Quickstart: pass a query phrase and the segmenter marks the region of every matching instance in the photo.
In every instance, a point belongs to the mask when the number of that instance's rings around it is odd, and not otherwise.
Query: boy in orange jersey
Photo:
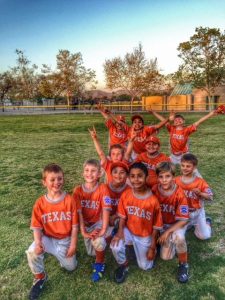
[[[173,121],[173,125],[172,125],[168,122],[166,123],[166,127],[170,135],[170,149],[171,153],[170,158],[172,163],[176,165],[176,164],[180,164],[182,155],[189,152],[189,136],[196,131],[198,126],[205,121],[219,112],[215,111],[212,111],[192,124],[193,125],[185,126],[185,120],[183,116],[179,114],[176,114],[172,111],[170,114],[169,121]],[[153,115],[161,121],[165,121],[165,118],[158,113],[154,111],[150,111]]]
[[[47,275],[44,269],[44,253],[49,253],[56,257],[62,267],[69,271],[73,271],[76,267],[77,263],[76,256],[76,250],[78,230],[78,212],[76,204],[70,195],[62,191],[64,180],[64,175],[62,170],[57,164],[49,164],[44,168],[42,176],[42,184],[47,188],[47,193],[36,201],[33,209],[31,223],[31,229],[33,229],[34,241],[26,252],[27,253],[28,263],[35,278],[29,296],[30,300],[38,299],[44,284],[47,279]]]
[[[185,226],[187,224],[189,217],[188,205],[186,197],[183,190],[174,182],[175,166],[170,162],[161,162],[156,166],[156,171],[158,178],[158,183],[152,189],[153,193],[155,194],[158,199],[160,204],[163,222],[164,225],[159,237],[158,241],[161,245],[160,255],[162,259],[167,260],[171,259],[177,254],[179,262],[178,271],[178,281],[185,284],[188,280],[187,247],[185,236],[186,231]]]
[[[158,232],[163,226],[161,212],[159,203],[157,199],[152,193],[146,183],[146,179],[148,175],[148,171],[144,164],[140,163],[135,163],[131,165],[129,172],[129,178],[133,189],[129,189],[122,194],[118,205],[119,227],[117,234],[114,237],[110,246],[114,256],[119,266],[115,271],[114,278],[117,283],[122,283],[125,279],[128,272],[128,261],[126,255],[126,245],[130,245],[133,244],[137,260],[138,266],[144,270],[148,270],[152,268],[156,251],[156,241]]]
[[[142,154],[141,153],[146,151],[145,147],[146,141],[147,138],[151,135],[157,133],[157,130],[164,126],[168,121],[168,119],[165,119],[158,124],[157,125],[145,126],[144,123],[143,117],[139,115],[136,115],[132,116],[132,126],[136,134],[133,145],[133,149],[132,158],[134,161],[138,154]],[[131,133],[131,131],[130,130],[128,137],[130,137]]]
[[[148,173],[147,184],[151,187],[157,183],[158,181],[156,173],[156,165],[161,162],[164,161],[170,161],[169,157],[168,157],[163,153],[159,152],[160,146],[160,141],[158,137],[154,136],[151,136],[146,139],[146,142],[145,147],[146,151],[138,155],[135,161],[138,162],[142,162],[147,167],[148,171]]]
[[[196,176],[195,172],[198,162],[196,156],[190,153],[182,155],[181,162],[181,171],[182,175],[175,178],[176,184],[180,186],[184,191],[188,201],[189,210],[190,214],[190,221],[187,226],[188,227],[194,226],[195,230],[194,232],[197,238],[203,240],[211,238],[211,218],[206,218],[205,214],[204,205],[204,201],[209,200],[209,201],[213,199],[213,195],[212,191],[209,186],[205,180]]]
[[[121,115],[115,117],[111,112],[106,109],[105,108],[102,104],[98,104],[97,107],[102,115],[105,119],[106,120],[105,124],[109,131],[109,146],[111,147],[112,145],[119,144],[126,148],[128,141],[129,126],[125,123],[125,117]]]
[[[111,210],[111,201],[108,189],[105,184],[99,184],[99,179],[101,176],[101,167],[99,161],[93,159],[89,159],[84,164],[83,175],[85,183],[74,188],[73,197],[79,208],[81,208],[79,215],[80,219],[80,224],[81,234],[83,235],[86,248],[88,255],[96,257],[93,267],[92,281],[95,282],[99,281],[102,277],[105,270],[105,258],[106,238],[111,235],[112,228],[108,228],[109,222],[109,218]]]
[[[94,143],[95,147],[101,161],[101,165],[105,171],[106,177],[106,182],[109,183],[112,181],[111,168],[111,164],[115,162],[122,161],[126,164],[129,164],[130,155],[132,150],[133,140],[135,136],[132,129],[131,137],[127,148],[125,152],[123,146],[118,144],[114,145],[111,146],[109,150],[109,156],[108,158],[102,149],[101,145],[98,139],[97,133],[95,128],[93,126],[93,130],[89,129],[90,134]]]

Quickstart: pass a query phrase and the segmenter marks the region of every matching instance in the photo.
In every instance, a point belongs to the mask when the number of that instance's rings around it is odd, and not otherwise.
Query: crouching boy
[[[144,270],[152,269],[156,250],[156,241],[158,230],[162,229],[162,218],[159,203],[156,197],[152,193],[146,182],[148,171],[145,165],[141,163],[134,163],[130,168],[129,173],[129,177],[132,187],[133,188],[124,192],[121,197],[118,205],[119,227],[118,233],[114,237],[110,246],[114,256],[119,266],[115,271],[114,278],[117,283],[122,283],[125,279],[128,272],[128,261],[126,255],[126,245],[133,245],[137,260],[137,263],[140,268]]]
[[[44,253],[48,253],[56,257],[62,267],[69,271],[73,271],[76,267],[77,263],[76,256],[76,251],[78,227],[78,214],[76,205],[71,196],[63,191],[64,175],[62,170],[57,164],[49,164],[44,168],[42,176],[42,184],[47,188],[47,193],[39,198],[36,202],[33,208],[31,224],[31,229],[33,229],[34,241],[26,252],[27,253],[28,263],[32,272],[34,275],[34,282],[29,295],[30,300],[38,299],[44,284],[47,279],[47,275],[44,268]]]

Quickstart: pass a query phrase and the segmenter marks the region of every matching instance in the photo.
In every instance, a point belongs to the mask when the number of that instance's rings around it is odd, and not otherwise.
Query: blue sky
[[[165,74],[175,71],[179,64],[177,49],[179,43],[188,40],[197,26],[214,27],[225,30],[225,0],[219,0],[167,0],[143,0],[117,0],[111,1],[89,0],[78,1],[74,0],[0,0],[0,9],[1,13],[0,24],[0,38],[1,42],[0,53],[0,72],[7,70],[10,66],[14,66],[16,62],[15,49],[23,50],[30,61],[40,66],[44,63],[55,67],[56,55],[59,49],[67,49],[73,52],[81,52],[86,67],[96,70],[99,86],[104,88],[103,64],[105,60],[119,55],[123,56],[126,52],[131,52],[141,41],[147,58],[158,58],[159,67]]]

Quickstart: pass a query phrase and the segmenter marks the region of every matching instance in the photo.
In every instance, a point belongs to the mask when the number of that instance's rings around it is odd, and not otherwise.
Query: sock
[[[185,253],[177,253],[179,261],[179,263],[186,264],[187,262],[187,252],[183,252]]]
[[[98,263],[102,263],[103,264],[105,260],[105,251],[96,251],[96,261],[94,262]]]
[[[43,272],[44,273],[35,274],[35,279],[44,279],[45,277],[45,273]]]

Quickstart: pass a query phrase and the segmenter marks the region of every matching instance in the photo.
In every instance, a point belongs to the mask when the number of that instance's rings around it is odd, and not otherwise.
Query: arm
[[[153,126],[157,129],[159,129],[165,125],[169,120],[169,118],[165,119],[156,125]]]
[[[134,130],[133,125],[131,128],[131,133],[127,148],[124,155],[124,159],[127,161],[131,160],[130,159],[133,148],[133,143],[137,134]]]
[[[110,118],[109,112],[108,114],[106,111],[106,110],[102,104],[98,103],[97,106],[97,108],[100,112],[106,121],[107,120]]]
[[[112,245],[118,245],[119,241],[124,238],[124,229],[126,221],[126,219],[120,217],[119,224],[119,228],[117,233],[112,240]]]
[[[35,251],[34,249],[35,254],[39,255],[43,253],[44,252],[44,248],[42,242],[42,230],[34,230],[33,233],[35,245]]]
[[[159,231],[155,229],[153,229],[152,237],[151,246],[150,246],[148,251],[147,254],[147,259],[149,260],[153,260],[155,257],[156,252],[156,248],[158,233]]]
[[[158,120],[162,121],[166,120],[165,119],[163,116],[156,112],[151,109],[148,111],[148,112],[155,116]]]
[[[191,190],[200,198],[204,200],[213,200],[213,196],[212,195],[205,192],[200,192],[202,191],[198,188],[195,188]]]
[[[66,256],[69,257],[73,256],[76,252],[77,245],[78,231],[78,226],[73,226],[72,229],[71,234],[71,238],[70,245],[68,249],[67,254]]]
[[[216,113],[215,111],[212,111],[206,115],[205,116],[201,118],[193,124],[193,125],[197,127],[202,123],[211,117],[217,114]]]
[[[187,219],[187,221],[179,220],[170,227],[159,237],[158,242],[161,244],[165,243],[166,241],[172,233],[178,229],[183,228],[181,227],[185,226],[188,221]]]
[[[96,238],[101,236],[104,236],[107,230],[109,223],[109,221],[110,211],[106,209],[103,209],[102,218],[102,226],[101,230],[97,233],[98,234],[93,237]]]
[[[93,125],[93,130],[89,129],[89,132],[91,136],[94,143],[94,145],[95,147],[102,164],[106,163],[107,159],[107,158],[99,142],[97,135],[97,133],[94,126]]]
[[[81,233],[84,238],[92,238],[91,234],[87,233],[85,227],[83,216],[81,212],[79,212],[79,216],[80,228]]]

